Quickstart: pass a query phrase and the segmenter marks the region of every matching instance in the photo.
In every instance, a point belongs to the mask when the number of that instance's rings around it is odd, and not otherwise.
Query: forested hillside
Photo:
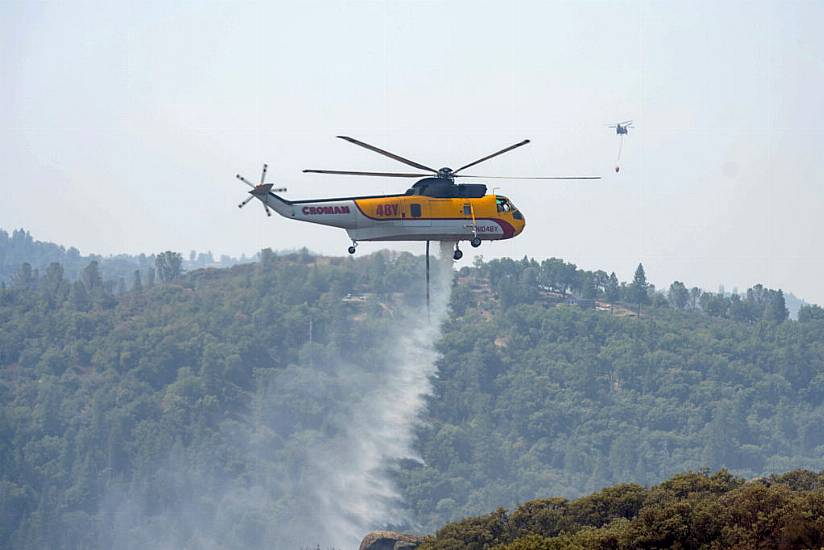
[[[105,283],[111,292],[122,292],[134,285],[135,271],[141,271],[142,282],[153,282],[156,276],[155,265],[156,254],[151,254],[102,256],[93,254],[85,256],[75,247],[66,247],[54,243],[35,240],[29,232],[23,229],[17,229],[9,233],[0,227],[0,283],[13,283],[15,278],[20,276],[20,269],[23,264],[28,264],[32,273],[37,272],[43,274],[51,263],[59,263],[62,267],[64,277],[72,281],[78,278],[85,267],[92,261],[96,261]],[[227,267],[248,261],[245,257],[235,258],[225,255],[215,258],[211,252],[202,253],[192,251],[185,257],[180,257],[182,267],[186,269],[213,267]]]
[[[0,295],[0,548],[192,547],[206,539],[217,548],[256,547],[273,540],[312,545],[318,510],[344,504],[304,490],[308,463],[331,469],[356,408],[385,396],[365,395],[366,381],[381,378],[398,358],[398,329],[409,326],[423,299],[423,257],[379,253],[355,259],[274,254],[265,249],[256,264],[185,272],[180,255],[165,253],[154,256],[155,281],[139,272],[128,290],[113,292],[94,258],[71,280],[58,262],[38,271],[20,264]],[[799,468],[824,470],[824,314],[816,305],[803,308],[797,322],[788,320],[782,292],[757,286],[739,295],[705,293],[676,281],[665,292],[651,288],[640,265],[633,281],[623,282],[603,271],[585,271],[555,258],[540,263],[526,259],[483,262],[462,268],[453,287],[449,316],[436,342],[438,373],[416,441],[418,456],[387,465],[409,514],[394,526],[431,533],[447,521],[550,495],[576,497],[617,482],[656,483],[680,471],[725,467],[744,478]]]
[[[635,281],[622,285],[609,275],[584,271],[558,260],[536,261],[495,261],[464,270],[453,292],[453,311],[438,347],[442,355],[425,426],[418,435],[423,462],[406,461],[399,478],[417,519],[431,532],[446,520],[474,515],[546,495],[579,496],[620,481],[652,484],[681,471],[723,467],[746,477],[803,468],[824,470],[824,322],[821,308],[809,305],[802,310],[801,322],[787,321],[780,291],[755,287],[742,296],[708,295],[676,281],[666,294],[649,289],[640,268]],[[597,299],[567,306],[568,291],[580,292]],[[640,301],[642,317],[635,317]]]

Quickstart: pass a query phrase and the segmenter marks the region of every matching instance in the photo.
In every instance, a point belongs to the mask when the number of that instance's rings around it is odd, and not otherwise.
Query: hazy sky
[[[343,231],[266,216],[258,203],[236,209],[248,190],[233,178],[235,172],[258,178],[261,162],[269,161],[272,180],[289,188],[288,198],[402,192],[409,180],[302,175],[301,168],[400,169],[405,167],[334,138],[338,134],[353,135],[429,165],[455,167],[527,137],[534,143],[475,169],[489,175],[603,175],[602,182],[496,182],[525,213],[528,228],[517,239],[480,247],[483,256],[560,256],[583,267],[614,270],[625,280],[642,260],[653,283],[666,286],[675,278],[710,289],[745,287],[760,281],[823,304],[824,108],[824,2],[480,2],[476,1],[334,2],[47,2],[3,0],[0,9],[0,228],[28,227],[36,237],[99,253],[206,250],[232,254],[305,246],[326,254],[344,254],[349,243]],[[606,125],[632,117],[638,127],[625,142],[620,175],[613,172],[619,140]],[[422,252],[423,244],[385,246]],[[363,243],[360,254],[386,245]]]

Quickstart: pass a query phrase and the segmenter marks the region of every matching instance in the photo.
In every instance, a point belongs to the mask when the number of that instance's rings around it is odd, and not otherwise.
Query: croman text
[[[334,214],[349,214],[350,210],[349,206],[307,206],[302,209],[303,214],[308,215],[314,215],[321,214],[319,215]]]

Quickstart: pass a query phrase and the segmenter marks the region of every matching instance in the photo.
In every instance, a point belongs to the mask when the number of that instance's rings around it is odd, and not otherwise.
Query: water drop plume
[[[144,473],[126,485],[113,485],[100,508],[100,548],[140,548],[247,549],[356,548],[361,538],[370,530],[410,525],[401,497],[392,480],[391,468],[404,458],[415,458],[414,437],[436,369],[435,343],[439,337],[439,326],[446,314],[452,279],[452,243],[441,243],[440,254],[432,263],[431,313],[422,307],[394,315],[376,359],[359,364],[327,357],[273,371],[268,378],[258,380],[249,408],[251,412],[242,418],[224,420],[214,454],[195,452],[176,444],[158,468]],[[317,419],[312,428],[306,428],[306,417]]]

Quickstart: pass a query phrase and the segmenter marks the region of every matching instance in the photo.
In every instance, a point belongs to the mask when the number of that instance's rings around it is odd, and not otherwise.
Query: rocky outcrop
[[[418,547],[424,541],[423,537],[398,533],[389,531],[376,531],[368,534],[362,541],[358,550],[412,550]]]

